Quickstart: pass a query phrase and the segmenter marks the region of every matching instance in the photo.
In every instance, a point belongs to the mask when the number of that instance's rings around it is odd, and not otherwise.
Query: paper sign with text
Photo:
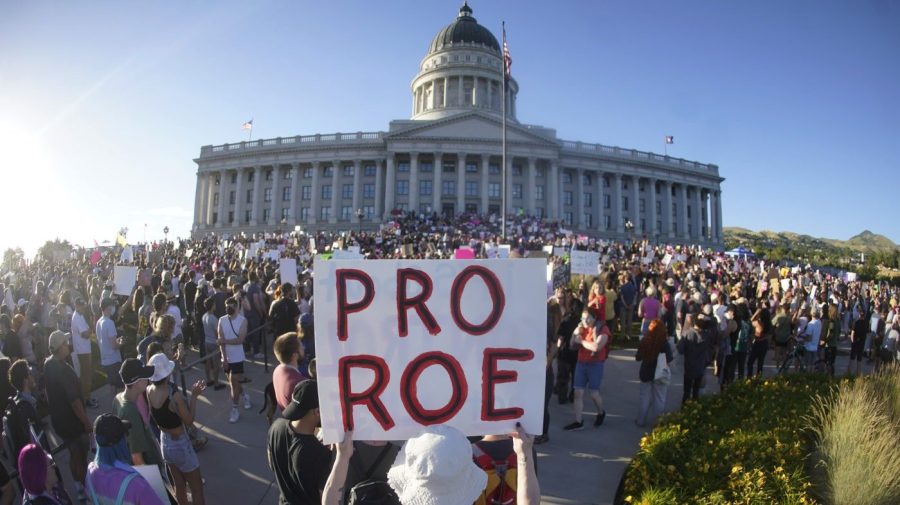
[[[528,433],[541,433],[545,374],[546,262],[541,259],[524,259],[516,262],[481,260],[417,260],[315,261],[315,323],[320,405],[325,444],[337,442],[350,427],[358,440],[402,440],[418,435],[427,425],[450,424],[470,436],[514,432],[515,423],[520,421]]]
[[[137,267],[133,266],[128,266],[116,265],[114,268],[114,294],[119,295],[130,296],[137,280]]]
[[[598,266],[600,259],[600,253],[598,252],[572,250],[570,254],[571,274],[592,275],[597,275],[598,271]]]

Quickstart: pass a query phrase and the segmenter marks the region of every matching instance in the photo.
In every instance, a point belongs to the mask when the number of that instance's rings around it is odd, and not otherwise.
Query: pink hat
[[[45,451],[39,446],[33,443],[25,446],[20,452],[18,458],[18,466],[20,474],[20,479],[25,490],[32,495],[38,495],[45,492],[45,486],[48,468],[48,457]]]

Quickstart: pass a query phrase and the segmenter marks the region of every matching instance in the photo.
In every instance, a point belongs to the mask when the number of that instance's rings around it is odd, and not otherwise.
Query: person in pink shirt
[[[274,353],[280,364],[274,369],[272,381],[277,405],[283,410],[291,401],[293,391],[296,384],[309,378],[299,371],[298,365],[304,356],[304,351],[297,334],[293,332],[288,332],[277,337],[274,343]]]
[[[650,322],[659,318],[660,314],[661,303],[657,300],[656,295],[657,294],[655,286],[651,285],[645,289],[646,297],[641,300],[638,309],[638,315],[642,318],[641,333],[641,338],[646,336]]]

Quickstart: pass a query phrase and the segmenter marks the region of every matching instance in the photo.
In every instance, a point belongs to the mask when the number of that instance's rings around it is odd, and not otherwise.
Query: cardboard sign
[[[137,267],[133,266],[128,266],[116,265],[114,268],[114,294],[119,295],[130,296],[137,280]]]
[[[471,436],[509,433],[519,421],[530,434],[542,430],[543,406],[544,370],[545,335],[532,329],[546,327],[545,261],[524,259],[519,261],[377,260],[315,263],[317,374],[324,444],[339,442],[347,429],[353,429],[355,438],[363,440],[400,440],[416,436],[427,425],[448,424]]]
[[[571,275],[570,270],[570,266],[567,264],[557,264],[553,266],[552,279],[552,286],[554,290],[558,287],[567,285],[569,283]]]
[[[592,275],[596,275],[597,274],[600,257],[600,253],[596,252],[572,250],[570,254],[571,274]]]
[[[339,260],[359,260],[363,259],[363,256],[357,252],[346,250],[337,249],[332,251],[332,259]]]
[[[298,286],[296,259],[292,258],[281,258],[279,262],[279,272],[281,283],[290,283],[294,286]]]
[[[473,250],[468,247],[459,247],[455,252],[454,259],[475,259],[475,255]]]

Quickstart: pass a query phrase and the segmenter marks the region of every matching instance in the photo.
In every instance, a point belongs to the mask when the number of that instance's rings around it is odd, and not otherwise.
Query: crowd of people
[[[592,426],[601,427],[606,415],[601,390],[605,363],[613,347],[637,345],[635,371],[641,383],[636,424],[649,427],[664,409],[675,357],[682,356],[684,402],[698,398],[711,369],[723,391],[734,381],[763,373],[764,366],[799,355],[808,366],[824,361],[832,374],[839,341],[850,339],[849,373],[861,373],[897,358],[900,316],[898,287],[829,274],[809,266],[791,266],[689,246],[653,244],[646,240],[611,242],[576,234],[555,223],[528,216],[511,217],[505,236],[496,217],[398,215],[375,230],[356,232],[280,232],[259,236],[208,237],[129,247],[128,262],[138,268],[134,287],[129,295],[117,294],[112,271],[126,258],[120,249],[73,251],[67,258],[42,258],[6,266],[0,275],[0,389],[9,472],[1,465],[2,504],[22,492],[27,503],[70,503],[49,455],[60,447],[68,450],[77,501],[125,496],[124,503],[155,504],[162,500],[135,468],[156,467],[167,484],[171,503],[205,503],[199,451],[207,439],[195,425],[196,403],[206,388],[229,389],[228,422],[237,423],[254,401],[244,389],[246,367],[272,350],[279,363],[272,373],[268,459],[284,503],[356,503],[363,494],[391,496],[399,503],[538,503],[540,499],[532,445],[549,441],[549,402],[572,403],[575,418],[561,426],[568,432],[585,429],[584,396],[597,408]],[[514,433],[471,441],[452,428],[439,425],[402,444],[346,440],[329,451],[316,437],[320,422],[316,382],[312,279],[315,258],[349,249],[366,259],[446,259],[465,247],[479,258],[498,256],[501,245],[509,245],[504,258],[543,257],[551,264],[547,301],[547,349],[544,426],[541,434]],[[573,250],[599,252],[597,275],[567,275],[567,260]],[[116,393],[113,409],[91,421],[87,411],[98,407],[91,394],[100,376]],[[182,389],[172,380],[178,367],[202,357],[206,379]],[[278,266],[280,256],[297,259],[299,283],[281,282]],[[98,446],[89,465],[92,438]],[[48,413],[47,427],[38,412]]]

